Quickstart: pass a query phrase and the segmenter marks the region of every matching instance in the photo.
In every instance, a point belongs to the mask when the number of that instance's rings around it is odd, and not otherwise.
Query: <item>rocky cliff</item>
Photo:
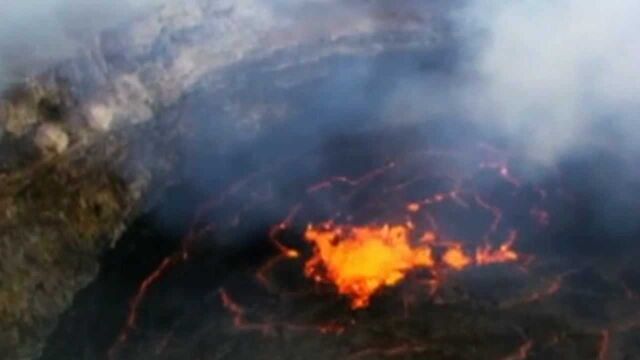
[[[9,359],[26,359],[38,357],[44,339],[55,325],[58,315],[69,306],[75,293],[93,279],[99,267],[99,256],[116,240],[131,218],[171,181],[171,172],[179,157],[175,144],[189,137],[189,124],[203,120],[196,110],[190,108],[190,96],[206,87],[208,94],[224,95],[226,85],[224,75],[229,70],[261,61],[265,71],[280,70],[335,54],[371,54],[397,47],[425,48],[438,41],[441,31],[434,15],[442,5],[407,1],[399,5],[390,5],[383,1],[358,1],[340,5],[332,0],[295,2],[268,2],[256,0],[189,0],[178,2],[168,2],[124,27],[105,32],[79,55],[6,91],[0,103],[0,351]],[[228,141],[260,131],[264,117],[285,116],[286,106],[247,103],[240,100],[223,103],[227,124],[214,125],[231,130],[212,135],[212,141]],[[306,79],[304,71],[281,78],[282,86]]]

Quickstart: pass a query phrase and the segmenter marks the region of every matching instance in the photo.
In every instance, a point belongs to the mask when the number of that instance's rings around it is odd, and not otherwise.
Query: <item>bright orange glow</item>
[[[456,246],[447,250],[443,256],[443,261],[448,265],[456,270],[460,270],[466,267],[471,264],[472,260],[466,255],[461,247]]]
[[[501,263],[517,261],[519,257],[518,256],[517,252],[511,249],[511,244],[507,243],[502,245],[497,249],[493,249],[489,246],[482,247],[477,249],[476,254],[476,263],[479,265],[485,265],[497,263]]]
[[[293,249],[289,249],[284,252],[285,256],[289,258],[298,258],[299,256],[299,252]]]
[[[348,296],[354,309],[367,307],[371,297],[383,287],[389,287],[395,285],[405,278],[409,271],[420,268],[446,269],[460,271],[472,266],[482,266],[499,263],[514,262],[520,260],[520,256],[512,247],[518,237],[516,232],[510,233],[509,239],[496,249],[489,244],[476,248],[474,257],[473,251],[467,251],[460,242],[450,241],[440,241],[439,235],[431,230],[420,234],[413,234],[415,226],[410,220],[404,224],[394,225],[371,225],[361,226],[339,225],[328,223],[316,226],[310,224],[305,231],[305,239],[314,245],[314,253],[305,265],[305,274],[316,281],[335,284],[340,294]],[[442,255],[435,256],[434,249],[438,249],[437,253]],[[298,256],[297,251],[292,257]]]
[[[512,249],[517,237],[517,232],[513,231],[509,234],[509,239],[498,248],[494,250],[490,245],[486,245],[477,249],[476,252],[476,258],[475,260],[478,265],[485,265],[498,263],[513,262],[519,260],[519,256],[517,252]]]
[[[339,293],[349,296],[352,300],[352,308],[359,308],[366,307],[369,303],[370,297],[383,286],[393,286],[403,279],[410,270],[419,267],[430,267],[434,265],[431,249],[427,246],[417,247],[412,247],[409,237],[410,230],[405,225],[389,226],[365,226],[361,227],[337,226],[326,224],[318,228],[310,225],[307,229],[305,235],[307,240],[315,245],[315,254],[306,264],[305,270],[307,275],[319,281],[331,281],[337,286]]]
[[[424,233],[420,240],[421,242],[431,244],[435,243],[436,239],[437,239],[436,234],[430,231]]]

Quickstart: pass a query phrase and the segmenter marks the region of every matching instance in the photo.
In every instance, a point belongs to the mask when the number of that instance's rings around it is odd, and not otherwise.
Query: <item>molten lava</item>
[[[410,270],[421,267],[430,267],[434,265],[431,248],[424,246],[412,247],[409,236],[410,231],[405,225],[389,226],[367,226],[359,227],[337,226],[326,224],[320,227],[309,226],[306,231],[306,239],[315,245],[315,254],[305,265],[306,274],[318,281],[331,281],[337,286],[339,293],[349,296],[352,300],[352,308],[362,308],[368,306],[370,297],[383,286],[391,286],[396,284],[404,278]]]
[[[169,272],[186,265],[203,241],[218,234],[234,234],[243,225],[253,226],[252,213],[276,211],[283,218],[265,230],[273,251],[260,251],[260,261],[251,284],[257,284],[266,291],[259,293],[265,298],[255,302],[252,290],[244,294],[245,278],[233,276],[223,280],[218,290],[221,308],[229,313],[229,325],[239,332],[256,332],[266,336],[278,336],[285,332],[327,334],[340,334],[358,326],[350,314],[320,311],[313,321],[289,308],[277,306],[279,298],[306,309],[308,304],[316,308],[319,291],[310,291],[308,282],[287,282],[290,271],[303,271],[305,276],[318,283],[326,284],[330,291],[346,298],[352,309],[366,308],[383,289],[409,282],[402,290],[403,320],[408,320],[411,309],[424,303],[419,298],[433,299],[434,306],[445,304],[451,296],[457,302],[459,281],[454,281],[455,291],[450,291],[446,284],[456,273],[501,263],[518,263],[524,277],[529,275],[528,265],[534,256],[519,253],[516,249],[522,221],[542,229],[550,224],[551,216],[547,209],[547,192],[515,177],[506,162],[493,153],[476,152],[469,156],[455,152],[426,151],[419,154],[381,163],[355,174],[320,174],[310,182],[297,184],[300,196],[272,205],[271,197],[275,195],[271,182],[264,186],[258,173],[232,183],[227,191],[203,204],[197,211],[191,228],[183,240],[180,249],[166,258],[142,280],[130,303],[130,311],[121,332],[108,353],[115,360],[127,347],[127,343],[137,329],[141,309],[153,286],[164,279]],[[367,346],[343,358],[395,357],[412,356],[433,350],[421,338],[404,342]],[[542,302],[559,292],[568,273],[544,282],[542,287],[511,295],[497,304],[500,310]],[[502,359],[524,359],[538,347],[544,346],[544,339],[522,338],[523,342]],[[617,329],[607,327],[600,335],[599,354],[604,359],[610,352],[610,338]],[[297,230],[300,224],[309,224],[301,237]],[[462,160],[465,171],[460,172],[453,164]],[[635,300],[635,290],[625,287],[630,299]],[[473,163],[479,163],[477,171],[466,172]],[[509,211],[512,203],[517,205],[515,215]],[[501,192],[495,197],[493,182]],[[640,322],[633,319],[627,328]],[[324,310],[321,299],[317,309]],[[368,221],[356,225],[352,221]],[[252,306],[244,307],[245,300]],[[248,195],[251,202],[245,205]]]
[[[519,257],[518,253],[512,249],[512,244],[508,242],[502,245],[497,249],[493,249],[489,246],[485,246],[481,247],[476,250],[476,264],[481,265],[485,265],[497,263],[501,263],[517,261]]]
[[[439,242],[437,234],[430,231],[416,237],[413,233],[415,227],[411,221],[401,225],[373,225],[359,226],[339,225],[329,222],[318,226],[308,225],[305,235],[306,240],[314,245],[314,254],[305,264],[305,274],[316,281],[335,284],[340,294],[350,297],[352,309],[367,307],[371,297],[381,288],[395,285],[405,278],[408,272],[420,268],[427,268],[433,273],[442,270],[460,271],[472,266],[481,266],[518,261],[521,257],[512,247],[518,233],[512,232],[509,239],[496,249],[488,244],[477,247],[473,257],[473,252],[465,250],[461,243],[448,241]],[[442,254],[436,257],[436,253]]]
[[[443,261],[448,265],[454,269],[459,270],[463,269],[471,264],[472,260],[465,253],[463,249],[459,246],[454,246],[446,251],[443,257]]]

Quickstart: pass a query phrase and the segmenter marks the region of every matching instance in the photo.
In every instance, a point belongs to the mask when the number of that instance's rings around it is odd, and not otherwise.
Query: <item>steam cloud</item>
[[[623,143],[626,150],[640,150],[639,123],[637,118],[640,112],[640,43],[635,38],[640,32],[640,2],[629,0],[598,1],[594,0],[492,1],[468,0],[465,5],[451,11],[450,18],[459,50],[460,64],[453,78],[429,77],[402,81],[389,98],[388,111],[390,115],[416,121],[439,116],[459,116],[474,120],[487,130],[502,134],[514,145],[523,147],[527,154],[544,162],[553,162],[584,145],[608,146]]]
[[[454,78],[433,76],[428,78],[408,78],[397,82],[388,97],[387,111],[397,117],[398,110],[404,117],[423,119],[430,116],[457,115],[474,119],[488,128],[503,133],[533,156],[544,161],[553,161],[579,146],[595,142],[603,143],[624,142],[640,151],[640,139],[632,135],[640,131],[636,118],[640,110],[640,43],[635,38],[640,32],[640,2],[632,0],[553,0],[491,1],[467,0],[465,4],[456,3],[451,11],[452,27],[460,41],[461,67]],[[35,3],[0,0],[0,12],[5,20],[0,24],[0,89],[7,83],[72,54],[81,45],[102,29],[126,20],[148,6],[163,0],[116,0],[107,2],[96,0],[48,0]],[[264,3],[242,2],[254,6],[266,6],[287,19],[292,11],[296,18],[314,15],[296,12],[300,3],[289,0],[269,0]],[[407,6],[414,11],[430,12],[428,3],[407,0],[392,3],[380,2],[381,11],[393,11]],[[336,3],[331,12],[337,14],[353,14],[353,3]],[[328,0],[307,0],[307,4],[324,3]],[[305,21],[300,21],[301,32],[305,30]],[[338,17],[348,22],[349,15]]]
[[[35,73],[61,60],[74,55],[77,50],[88,42],[102,30],[115,25],[128,19],[161,0],[112,0],[108,1],[92,0],[59,0],[25,1],[0,0],[0,13],[2,17],[0,24],[0,89],[24,77]]]
[[[640,129],[637,117],[640,109],[640,43],[635,38],[640,32],[640,2],[629,0],[598,1],[594,0],[566,0],[528,1],[493,2],[472,1],[466,9],[455,16],[457,27],[465,38],[466,50],[472,58],[471,69],[478,77],[464,87],[464,108],[468,114],[490,126],[495,126],[526,147],[529,153],[543,160],[554,160],[578,146],[596,142],[624,141],[631,145],[640,145],[640,137],[635,136]],[[604,138],[603,133],[609,133],[612,137]]]

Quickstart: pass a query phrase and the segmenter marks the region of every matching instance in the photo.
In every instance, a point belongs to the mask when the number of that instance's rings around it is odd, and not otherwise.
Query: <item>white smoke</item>
[[[499,131],[506,131],[513,141],[525,146],[531,155],[543,160],[553,161],[578,146],[591,142],[604,142],[601,131],[609,131],[624,134],[621,140],[640,146],[640,42],[637,38],[640,33],[640,2],[633,0],[548,0],[488,1],[472,0],[466,8],[454,16],[456,29],[464,36],[466,53],[472,58],[470,70],[477,77],[463,86],[464,90],[459,96],[466,114]]]
[[[51,0],[29,1],[0,0],[0,13],[2,17],[0,24],[0,89],[10,83],[37,72],[59,61],[74,55],[76,51],[87,43],[102,30],[115,26],[135,16],[152,5],[163,0]]]
[[[423,114],[439,116],[452,112],[475,120],[499,132],[503,132],[538,159],[552,161],[584,143],[613,141],[602,136],[602,131],[623,134],[617,140],[640,146],[640,136],[631,136],[640,131],[640,42],[636,39],[640,31],[640,2],[635,0],[522,0],[500,1],[467,0],[466,4],[454,10],[452,27],[462,40],[462,55],[467,60],[462,76],[452,79],[435,76],[424,78],[412,77],[396,82],[389,98],[388,113],[397,114],[401,109],[407,118],[424,118]],[[0,0],[0,13],[4,14],[0,27],[0,86],[73,54],[75,50],[103,29],[125,21],[149,6],[166,0],[45,0],[36,2]],[[298,4],[324,4],[334,0],[266,0],[237,3],[237,10],[250,11],[246,7],[266,7],[281,20],[317,18],[314,6],[303,7]],[[335,4],[329,17],[342,24],[361,17],[365,7]],[[300,35],[318,26],[318,33],[339,27],[323,19],[314,21],[300,21]],[[429,8],[416,5],[423,2],[407,1],[388,3],[380,11],[394,12],[396,7],[408,7],[417,12],[430,12]]]

